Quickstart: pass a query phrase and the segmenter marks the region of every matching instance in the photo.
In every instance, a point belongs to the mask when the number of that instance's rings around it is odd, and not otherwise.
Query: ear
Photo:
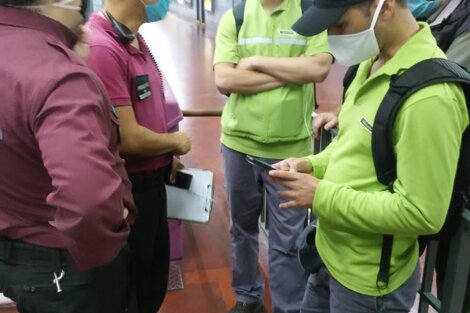
[[[398,5],[396,0],[385,0],[381,12],[379,16],[379,20],[385,21],[389,21],[395,14],[396,8],[397,10],[397,5]]]

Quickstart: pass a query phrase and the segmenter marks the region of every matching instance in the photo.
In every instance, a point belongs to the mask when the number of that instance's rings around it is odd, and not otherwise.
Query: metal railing
[[[420,303],[418,313],[427,313],[431,305],[438,313],[466,313],[470,312],[470,308],[466,308],[467,312],[464,312],[464,303],[470,301],[470,290],[466,290],[469,284],[468,280],[470,267],[470,209],[464,209],[461,215],[461,219],[455,233],[452,237],[448,255],[445,276],[443,280],[442,291],[442,300],[432,294],[432,285],[434,277],[434,270],[436,263],[438,248],[438,241],[433,241],[428,245],[426,255],[422,286],[420,292]]]

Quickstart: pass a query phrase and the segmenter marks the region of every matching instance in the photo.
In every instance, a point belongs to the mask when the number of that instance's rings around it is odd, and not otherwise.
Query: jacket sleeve
[[[49,223],[62,234],[67,244],[67,249],[80,270],[86,270],[109,262],[116,256],[126,240],[129,233],[129,224],[123,217],[124,206],[132,206],[128,209],[134,210],[128,182],[120,159],[117,154],[117,143],[113,141],[115,129],[112,124],[110,108],[95,80],[86,73],[77,72],[66,76],[52,86],[50,94],[33,118],[32,128],[42,155],[43,164],[51,179],[52,188],[46,200],[48,204],[56,208],[55,219]]]
[[[328,166],[330,160],[331,154],[334,149],[334,147],[336,144],[337,140],[334,138],[330,144],[321,152],[317,154],[308,156],[307,159],[309,159],[312,165],[313,171],[314,176],[319,179],[323,178]]]
[[[236,29],[235,19],[233,15],[233,10],[231,9],[224,13],[220,21],[217,32],[216,37],[216,42],[215,47],[213,64],[215,65],[219,63],[231,63],[236,64],[240,61],[240,57],[238,49],[238,40],[237,36]]]
[[[384,191],[358,191],[346,186],[323,180],[319,185],[313,203],[314,213],[320,218],[325,219],[339,229],[358,232],[362,231],[380,234],[409,235],[413,236],[438,232],[443,225],[450,200],[458,161],[462,133],[468,125],[468,116],[462,94],[456,97],[436,96],[425,98],[401,109],[395,123],[394,132],[395,149],[397,160],[397,179],[394,184],[394,193],[389,192],[384,186]],[[459,93],[454,89],[454,95],[459,95]]]

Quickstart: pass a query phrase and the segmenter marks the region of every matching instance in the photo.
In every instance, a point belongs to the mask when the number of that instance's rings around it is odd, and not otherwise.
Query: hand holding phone
[[[247,162],[254,165],[269,171],[270,170],[276,170],[270,164],[260,159],[247,155],[246,158]]]
[[[192,181],[193,176],[190,174],[178,170],[177,172],[176,170],[175,183],[171,185],[173,185],[173,186],[184,189],[189,189]]]

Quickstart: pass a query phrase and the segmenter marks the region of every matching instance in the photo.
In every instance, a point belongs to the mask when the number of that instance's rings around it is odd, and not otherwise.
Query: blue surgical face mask
[[[148,4],[144,3],[143,0],[141,0],[145,8],[146,13],[148,22],[154,22],[159,21],[165,18],[168,12],[170,3],[170,0],[158,0],[154,3]]]
[[[421,20],[425,20],[428,18],[435,12],[439,9],[441,2],[441,0],[434,0],[430,1],[426,0],[407,0],[408,6],[410,10],[415,18]]]

